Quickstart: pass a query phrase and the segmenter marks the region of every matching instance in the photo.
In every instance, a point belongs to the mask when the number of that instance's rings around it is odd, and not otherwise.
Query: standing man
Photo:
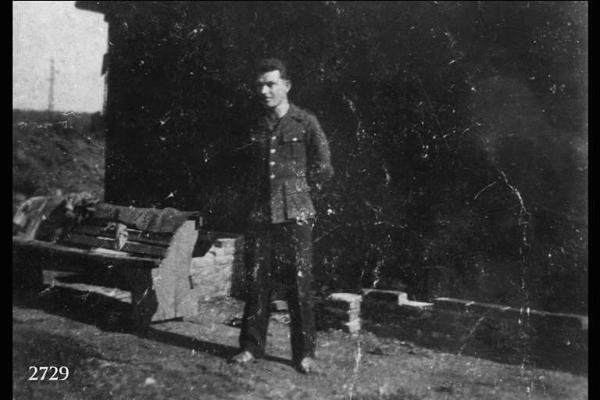
[[[269,317],[269,305],[273,290],[280,287],[287,299],[291,320],[291,337],[292,359],[295,367],[305,374],[315,369],[315,355],[316,339],[312,292],[312,231],[314,224],[315,212],[310,193],[321,189],[322,184],[333,176],[329,147],[326,137],[316,117],[312,114],[288,102],[288,93],[291,88],[291,81],[284,63],[277,59],[265,59],[258,63],[256,73],[256,90],[265,111],[251,132],[254,165],[256,169],[254,189],[256,193],[250,219],[250,227],[247,237],[247,266],[250,276],[248,295],[243,317],[240,338],[241,351],[230,361],[240,364],[248,363],[264,355]]]

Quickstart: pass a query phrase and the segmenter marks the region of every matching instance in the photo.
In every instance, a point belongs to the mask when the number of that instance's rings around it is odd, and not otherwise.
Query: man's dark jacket
[[[278,223],[294,220],[306,220],[315,216],[315,209],[310,194],[312,190],[317,190],[322,184],[333,176],[329,146],[325,135],[317,119],[313,114],[290,103],[289,111],[273,126],[269,126],[266,117],[260,118],[251,131],[253,165],[257,169],[253,172],[257,180],[253,182],[254,204],[249,221],[257,223],[263,222]]]

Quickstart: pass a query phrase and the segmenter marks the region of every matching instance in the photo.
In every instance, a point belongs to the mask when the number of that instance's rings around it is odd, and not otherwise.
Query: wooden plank
[[[95,248],[96,247],[108,249],[115,249],[115,244],[116,240],[112,238],[90,236],[74,233],[70,233],[59,243],[64,244],[70,244]],[[148,256],[162,257],[166,254],[166,247],[158,247],[146,244],[127,241],[120,251],[128,253],[141,254]]]
[[[89,224],[79,225],[73,227],[72,232],[94,236],[114,236],[115,229],[110,229],[106,226],[102,226]]]
[[[141,232],[143,231],[132,229],[127,229],[128,235],[128,241],[133,242],[145,243],[150,245],[167,247],[169,244],[172,237],[171,233]],[[114,238],[115,234],[115,228],[110,226],[110,228],[94,225],[86,225],[75,226],[72,230],[73,233],[99,237]]]
[[[93,248],[98,247],[110,249],[115,249],[115,239],[105,237],[101,237],[82,235],[75,233],[69,233],[65,238],[60,241],[61,244],[70,244],[87,247]]]
[[[151,320],[155,321],[183,317],[189,317],[198,313],[199,290],[191,285],[190,272],[193,250],[197,240],[198,232],[193,221],[186,221],[175,233],[166,255],[161,264],[161,268],[152,270],[152,278],[154,291],[158,302],[158,307]]]
[[[133,226],[132,224],[125,221],[120,220],[114,215],[109,215],[109,214],[102,216],[96,214],[85,221],[86,224],[95,225],[105,225],[109,223],[119,222],[124,223],[129,226]],[[193,221],[196,230],[200,229],[204,224],[204,220],[202,216],[200,216],[198,212],[195,212],[190,215],[188,215],[185,221]],[[174,231],[171,232],[159,231],[158,232],[152,231],[152,233],[163,234],[167,234],[172,235]],[[190,213],[185,211],[182,213]],[[121,207],[119,206],[111,205],[117,207]],[[110,204],[104,204],[110,206]]]
[[[157,257],[164,257],[167,251],[167,247],[159,247],[141,243],[127,241],[123,247],[122,250],[129,253],[140,254]]]
[[[40,258],[45,262],[54,257],[62,261],[84,260],[86,259],[93,260],[105,265],[109,265],[142,268],[156,268],[160,266],[161,260],[154,258],[133,256],[127,253],[115,251],[99,250],[79,249],[58,244],[35,240],[28,240],[16,237],[13,237],[13,250],[29,259],[36,258]]]
[[[79,234],[97,237],[103,237],[114,238],[116,230],[114,226],[103,226],[91,225],[85,224],[87,225],[82,225],[76,226],[72,228],[71,232]]]
[[[159,246],[163,246],[168,247],[173,235],[171,234],[167,234],[148,232],[144,232],[133,230],[128,229],[128,241],[131,241],[143,243]]]

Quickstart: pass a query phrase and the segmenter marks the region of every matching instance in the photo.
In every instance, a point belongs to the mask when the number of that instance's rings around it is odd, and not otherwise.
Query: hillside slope
[[[13,115],[12,145],[13,149],[13,204],[26,197],[55,194],[58,190],[63,193],[85,191],[89,191],[98,196],[103,197],[104,163],[104,145],[103,132],[98,128],[94,131],[87,115],[68,115],[57,113],[41,119],[42,112],[31,112],[15,111]]]

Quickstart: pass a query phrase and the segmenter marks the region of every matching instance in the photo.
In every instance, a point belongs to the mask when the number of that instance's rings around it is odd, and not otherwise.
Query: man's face
[[[260,75],[256,82],[256,90],[263,105],[268,108],[274,108],[287,101],[287,94],[291,87],[290,83],[288,80],[281,78],[279,70],[273,70]]]

